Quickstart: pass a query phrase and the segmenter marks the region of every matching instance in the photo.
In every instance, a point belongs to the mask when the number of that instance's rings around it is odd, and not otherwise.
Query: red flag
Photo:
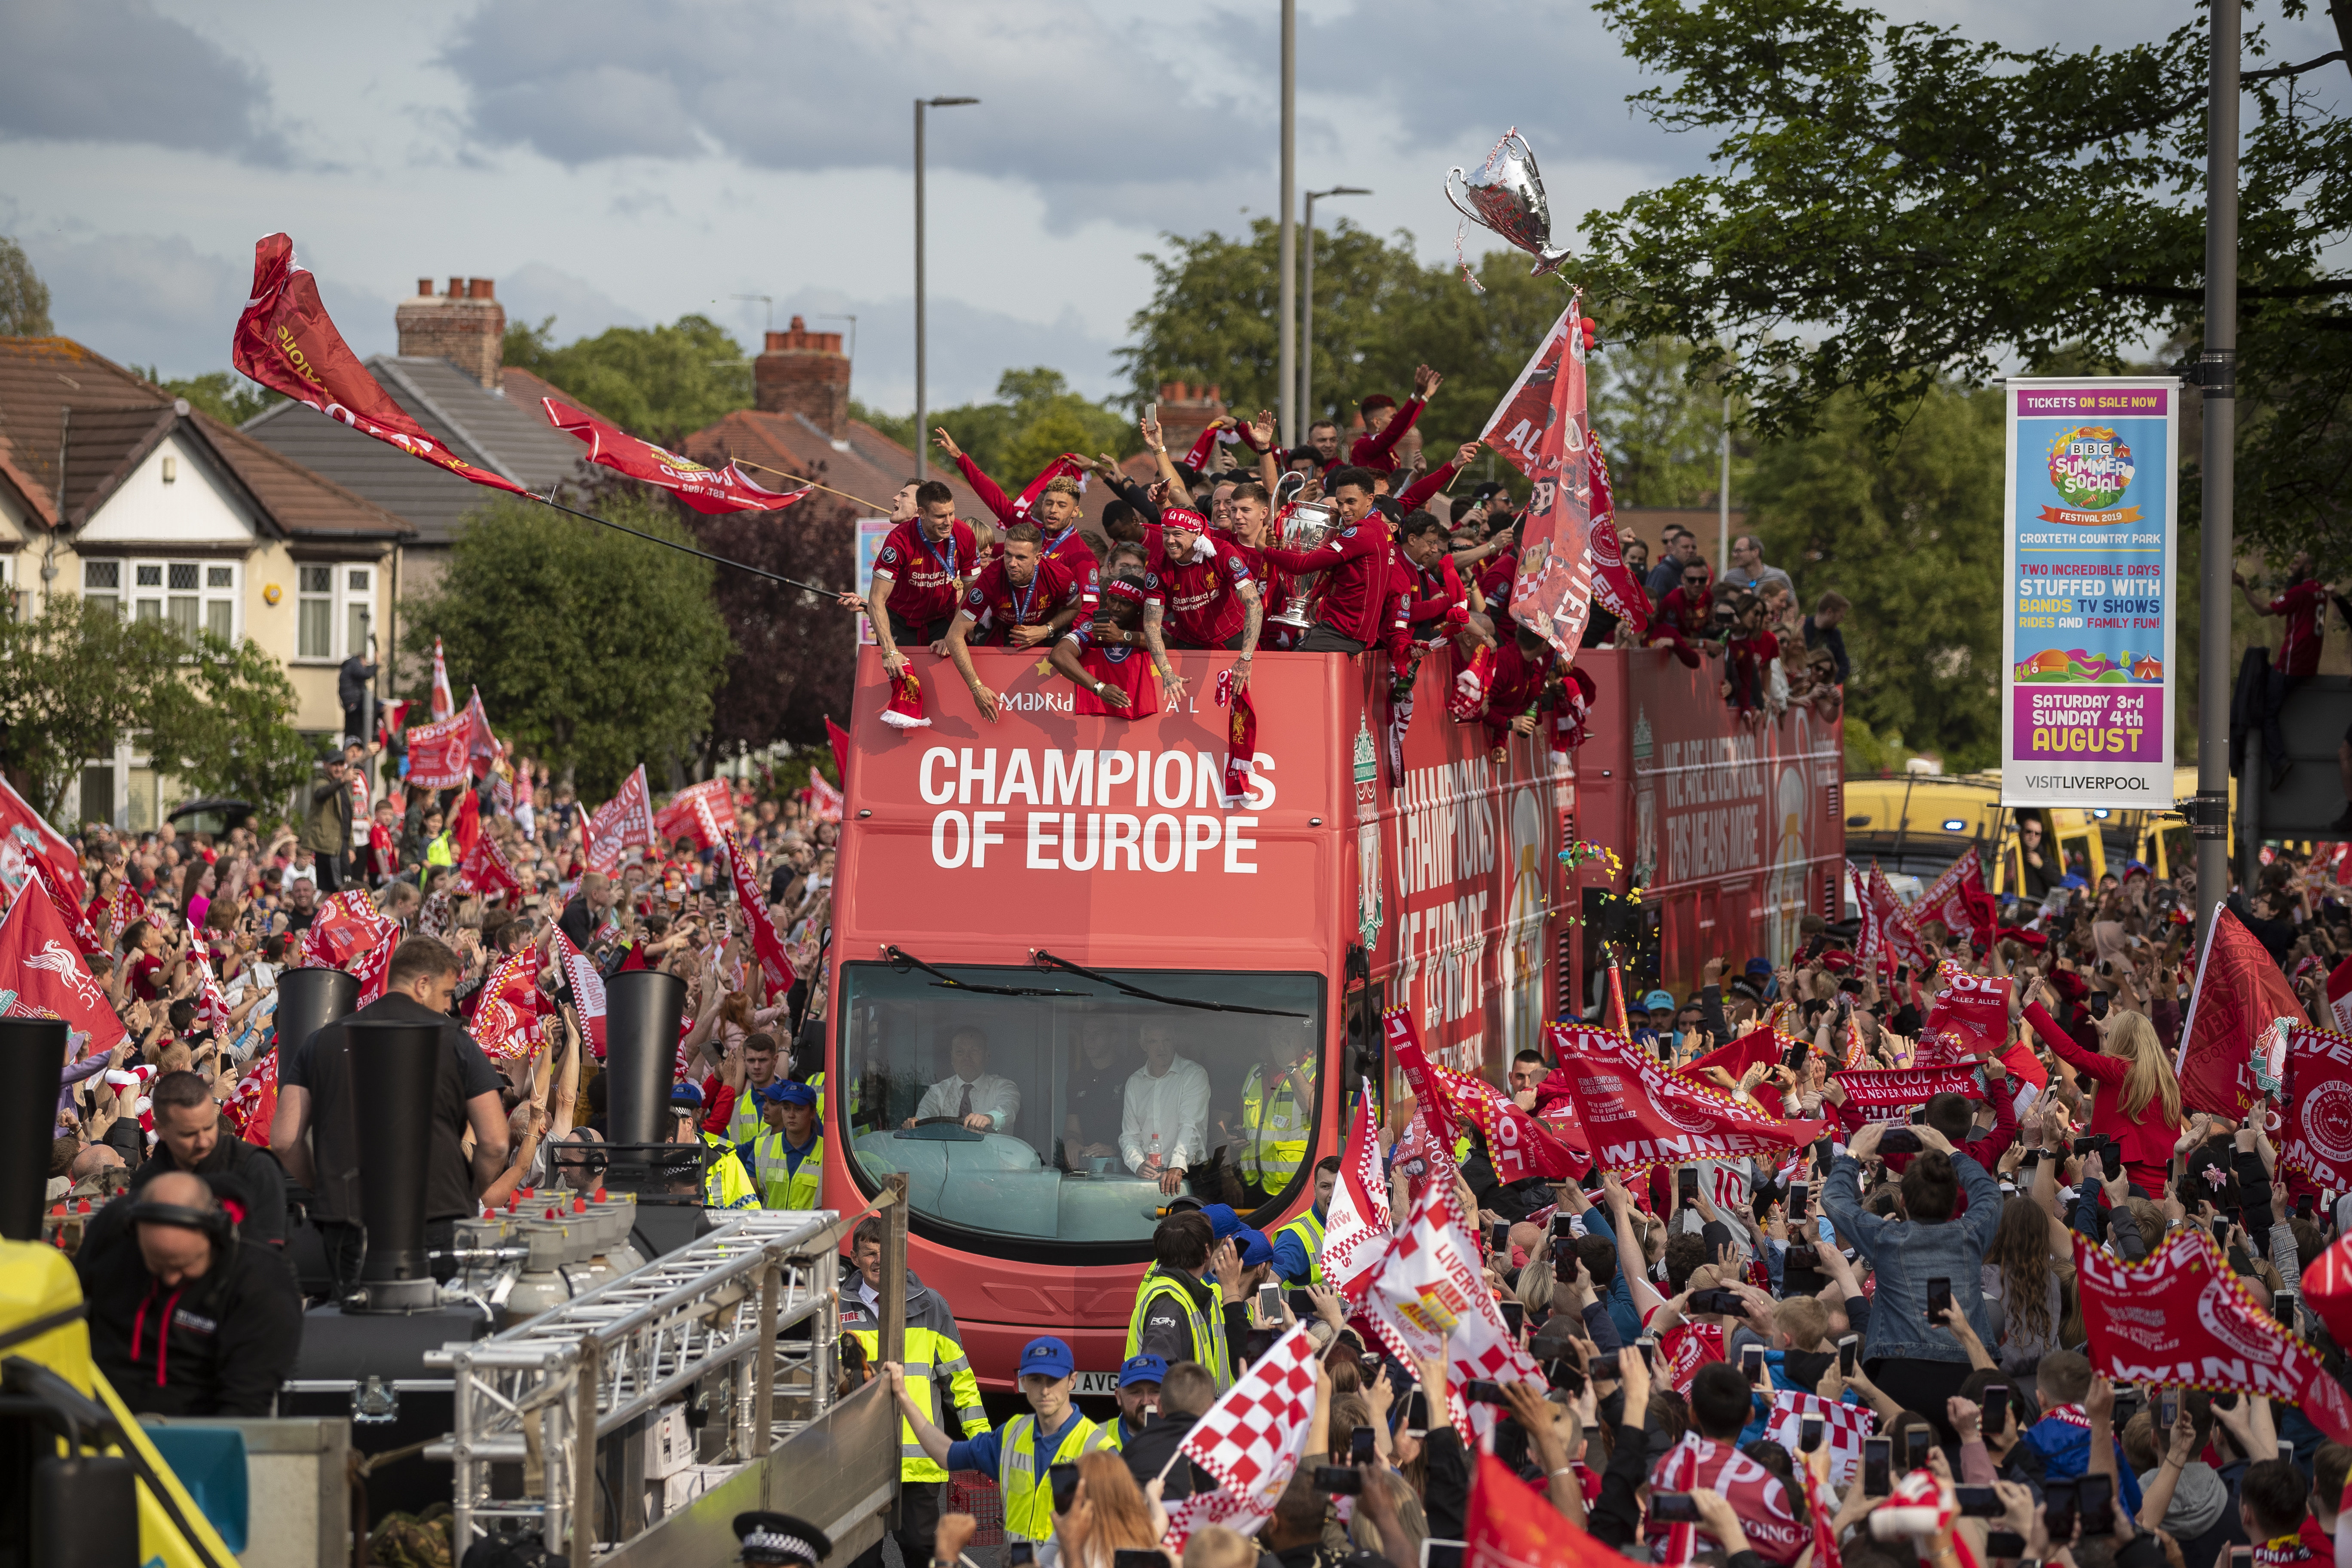
[[[504,748],[493,734],[478,688],[472,688],[465,716],[467,728],[467,752],[470,770],[476,778],[488,778]]]
[[[1547,1497],[1522,1483],[1509,1467],[1490,1453],[1479,1453],[1465,1521],[1465,1568],[1619,1568],[1625,1560],[1562,1517]],[[1550,1478],[1553,1485],[1577,1485],[1572,1476]]]
[[[1685,1065],[1677,1071],[1696,1081],[1706,1081],[1706,1068],[1717,1068],[1738,1081],[1754,1066],[1774,1064],[1783,1059],[1789,1047],[1800,1042],[1791,1037],[1759,1026]]]
[[[808,488],[791,493],[772,491],[751,482],[732,461],[716,470],[647,442],[552,397],[542,397],[542,405],[553,426],[576,437],[588,446],[588,459],[635,479],[672,491],[687,506],[706,515],[749,510],[776,511],[789,506],[813,492]]]
[[[197,995],[198,1017],[203,1026],[225,1037],[229,1027],[230,1008],[220,987],[208,953],[200,941],[192,947],[191,956],[198,973],[200,984]]]
[[[2352,1036],[2297,1026],[2289,1029],[2284,1063],[2283,1126],[2275,1146],[2278,1162],[2309,1176],[2320,1188],[2341,1192],[2352,1187]]]
[[[417,423],[390,397],[347,345],[326,313],[310,272],[294,264],[292,240],[281,232],[257,242],[252,297],[235,327],[232,363],[242,374],[368,435],[477,484],[520,495],[531,493],[519,483],[461,459]]]
[[[453,787],[467,781],[470,774],[467,752],[470,734],[470,718],[452,717],[412,728],[407,735],[408,784],[414,787],[436,789]]]
[[[460,864],[470,855],[481,837],[478,792],[467,787],[461,794],[453,817],[448,826],[453,849]]]
[[[239,1079],[230,1100],[222,1108],[241,1140],[266,1149],[269,1143],[269,1133],[278,1098],[278,1067],[283,1052],[273,1048],[259,1058]]]
[[[1912,909],[1905,905],[1874,859],[1870,870],[1870,884],[1874,899],[1884,913],[1885,934],[1895,963],[1908,965],[1918,971],[1928,967],[1927,948],[1919,934]]]
[[[1605,1171],[1622,1172],[1661,1163],[1778,1152],[1810,1143],[1822,1133],[1823,1122],[1773,1120],[1727,1096],[1665,1070],[1622,1037],[1585,1025],[1564,1025],[1559,1029],[1564,1047],[1560,1063],[1595,1158]]]
[[[1622,540],[1614,526],[1612,489],[1602,443],[1596,431],[1591,440],[1591,496],[1590,548],[1595,569],[1592,578],[1592,592],[1604,609],[1626,623],[1633,637],[1640,638],[1646,633],[1651,608],[1647,594],[1623,562]]]
[[[410,700],[392,700],[380,704],[378,710],[378,739],[388,746],[397,742],[404,728],[408,710],[415,705]]]
[[[768,907],[758,888],[754,870],[730,826],[720,829],[729,869],[740,910],[751,936],[754,952],[772,998],[782,998],[796,978]]]
[[[1980,938],[1990,941],[1995,926],[1994,910],[1983,888],[1981,864],[1973,850],[1967,850],[1938,877],[1916,905],[1920,919],[1939,921],[1957,942],[1969,942]]]
[[[1868,1112],[1893,1112],[1921,1105],[1938,1093],[1952,1092],[1974,1099],[1983,1096],[1975,1068],[1967,1066],[1923,1069],[1846,1070],[1833,1080],[1844,1093],[1846,1107]]]
[[[449,719],[456,713],[454,697],[449,679],[442,640],[437,637],[435,641],[432,666],[432,687],[429,704],[429,718],[436,723]]]
[[[1409,1008],[1392,1007],[1383,1014],[1383,1026],[1391,1053],[1416,1101],[1412,1125],[1396,1152],[1397,1165],[1405,1169],[1416,1194],[1430,1175],[1433,1161],[1441,1159],[1450,1168],[1454,1161],[1460,1133],[1449,1104],[1433,1077]]]
[[[1428,1069],[1457,1117],[1469,1121],[1484,1137],[1497,1180],[1506,1184],[1536,1176],[1553,1181],[1580,1180],[1591,1167],[1591,1159],[1583,1150],[1570,1145],[1486,1079],[1433,1065]]]
[[[92,1050],[110,1050],[127,1033],[110,1005],[103,990],[87,966],[71,931],[47,898],[17,897],[0,921],[0,987],[13,993],[18,1016],[48,1016],[65,1019],[71,1029],[89,1035]]]
[[[586,826],[588,868],[609,875],[618,868],[623,851],[630,847],[650,847],[656,841],[656,827],[645,769],[641,763],[632,773],[617,793],[593,814]]]
[[[2327,1373],[2317,1353],[2263,1309],[2230,1269],[2204,1227],[2178,1229],[2140,1266],[2126,1265],[2077,1235],[2074,1241],[2081,1303],[2092,1366],[2116,1382],[2185,1384],[2211,1391],[2233,1391],[2301,1405],[2305,1415],[2336,1442],[2352,1442],[2352,1401]]]
[[[2352,957],[2347,957],[2331,972],[2326,983],[2326,992],[2331,1012],[2337,1028],[2352,1031]]]
[[[1016,521],[1030,520],[1034,507],[1044,493],[1047,485],[1056,479],[1066,477],[1076,479],[1082,494],[1087,483],[1087,472],[1077,454],[1065,453],[1055,459],[1028,484],[1012,504]],[[1045,550],[1050,553],[1054,543],[1048,540]]]
[[[2302,1271],[2301,1279],[2305,1302],[2321,1320],[2339,1346],[2352,1343],[2352,1233],[2347,1235],[2328,1247],[2312,1265]]]
[[[392,952],[402,936],[401,924],[383,914],[365,890],[352,889],[329,896],[320,906],[299,947],[302,966],[342,969],[362,980],[361,1005],[364,1005],[383,995]]]
[[[701,847],[708,848],[720,844],[725,827],[733,819],[729,785],[724,778],[714,777],[690,785],[673,795],[655,819],[656,837],[666,845],[690,832]],[[724,824],[719,813],[725,808]]]
[[[808,794],[813,813],[818,821],[839,823],[843,820],[845,798],[841,791],[821,773],[813,769],[809,775]]]
[[[1228,747],[1223,768],[1222,793],[1224,802],[1236,804],[1250,792],[1257,725],[1254,706],[1246,688],[1235,690],[1230,668],[1218,674],[1216,690],[1219,704],[1229,706]]]
[[[2207,933],[2175,1067],[2184,1111],[2201,1110],[2242,1121],[2257,1099],[2249,1056],[2280,1021],[2306,1026],[2310,1024],[2283,973],[2265,950],[2226,907],[2216,906]]]
[[[1328,1209],[1319,1259],[1325,1277],[1350,1300],[1360,1300],[1370,1276],[1391,1239],[1393,1228],[1370,1080],[1363,1080],[1343,1152],[1338,1178]]]
[[[850,734],[828,716],[824,720],[828,739],[836,770],[835,775],[839,787],[845,793],[848,780],[848,765],[852,744]]]
[[[56,879],[55,872],[47,856],[26,855],[22,861],[31,879],[36,881],[86,956],[106,952],[109,944],[94,928],[84,907]],[[78,868],[72,879],[76,885],[82,881]]]
[[[0,777],[0,882],[14,895],[32,874],[33,862],[47,868],[58,889],[79,889],[84,882],[79,859],[73,847],[36,812],[4,779]]]
[[[545,1037],[541,1027],[540,994],[536,984],[539,965],[537,949],[528,945],[497,963],[478,993],[468,1029],[486,1055],[495,1061],[513,1061],[532,1056]]]
[[[574,1008],[593,1054],[601,1058],[605,1053],[607,999],[603,977],[560,927],[551,927],[556,950],[571,986]]]
[[[2010,1038],[2009,1008],[2013,982],[2009,976],[1979,976],[1954,970],[1947,973],[1948,984],[1934,999],[1927,1022],[1927,1030],[1947,1033],[1961,1049],[1979,1058],[2000,1053]]]
[[[519,902],[523,890],[509,861],[496,839],[479,827],[474,792],[468,790],[460,807],[460,822],[471,821],[475,828],[471,843],[457,858],[457,881],[461,889],[481,894],[502,893],[509,905]]]

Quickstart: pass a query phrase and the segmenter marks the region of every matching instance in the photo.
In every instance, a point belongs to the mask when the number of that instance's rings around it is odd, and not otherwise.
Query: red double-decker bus
[[[1801,812],[1796,857],[1760,825],[1785,802],[1820,803],[1820,779],[1787,787],[1737,734],[1738,723],[1662,652],[1583,655],[1600,687],[1592,741],[1571,757],[1530,736],[1495,749],[1484,725],[1447,720],[1445,659],[1427,660],[1394,767],[1386,752],[1388,669],[1380,658],[1267,654],[1250,687],[1258,720],[1252,786],[1238,801],[1222,798],[1228,715],[1210,697],[1229,654],[1173,655],[1191,693],[1176,709],[1132,720],[1075,715],[1072,688],[1034,654],[975,650],[979,674],[1002,695],[999,721],[982,721],[943,660],[919,655],[930,724],[894,729],[877,651],[860,655],[835,902],[825,1120],[828,1203],[908,1176],[912,1266],[953,1307],[983,1383],[1007,1388],[1021,1343],[1043,1331],[1071,1341],[1087,1392],[1108,1392],[1164,1191],[1151,1172],[1181,1160],[1180,1188],[1272,1230],[1311,1202],[1311,1165],[1344,1142],[1346,1107],[1360,1075],[1388,1088],[1378,1020],[1384,1006],[1412,1008],[1425,1046],[1454,1067],[1495,1075],[1585,993],[1584,907],[1611,879],[1605,866],[1562,864],[1564,834],[1656,843],[1674,903],[1695,897],[1718,927],[1783,909],[1786,877],[1816,874],[1825,821]],[[1670,907],[1659,952],[1674,963],[1694,952]],[[1286,1117],[1275,1091],[1285,1080],[1312,1086]],[[1751,821],[1761,848],[1723,849]]]

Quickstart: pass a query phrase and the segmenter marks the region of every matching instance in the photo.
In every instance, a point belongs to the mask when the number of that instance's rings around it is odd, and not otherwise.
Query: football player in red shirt
[[[1360,406],[1366,423],[1367,434],[1356,438],[1349,447],[1349,464],[1379,473],[1391,473],[1399,467],[1393,449],[1416,420],[1444,377],[1423,363],[1416,368],[1413,378],[1414,392],[1401,409],[1387,394],[1376,394],[1362,400]]]
[[[887,672],[894,676],[908,664],[901,643],[927,643],[935,654],[944,654],[952,616],[967,579],[975,569],[976,540],[971,527],[956,517],[953,493],[946,484],[933,479],[915,489],[916,519],[900,521],[886,538],[877,556],[867,605]]]
[[[969,688],[983,718],[993,723],[997,716],[997,696],[977,677],[967,645],[972,630],[984,618],[990,623],[984,636],[991,644],[1024,650],[1056,639],[1077,619],[1085,594],[1061,562],[1045,558],[1042,531],[1034,523],[1016,522],[1006,530],[1001,557],[980,569],[950,626],[946,641],[948,655]]]
[[[1074,710],[1080,714],[1150,717],[1158,710],[1157,693],[1153,689],[1151,665],[1137,644],[1143,616],[1143,583],[1140,575],[1126,574],[1104,578],[1095,619],[1074,628],[1056,644],[1049,658],[1054,669],[1082,689]]]
[[[1309,552],[1267,546],[1260,552],[1268,564],[1294,574],[1322,573],[1316,623],[1298,646],[1299,651],[1360,653],[1381,638],[1391,587],[1391,542],[1385,520],[1374,516],[1375,477],[1365,468],[1350,466],[1333,472],[1328,491],[1338,517],[1338,528],[1323,544]]]
[[[1504,762],[1510,735],[1535,735],[1539,723],[1536,710],[1549,680],[1557,673],[1555,651],[1542,636],[1524,626],[1518,626],[1512,638],[1500,644],[1491,668],[1483,721],[1496,763]]]
[[[1077,477],[1065,473],[1046,482],[1026,519],[1020,512],[1016,503],[958,446],[943,427],[934,429],[935,444],[958,464],[964,479],[1005,529],[1026,521],[1040,528],[1044,558],[1059,563],[1082,583],[1097,564],[1079,530],[1083,510],[1082,492]]]

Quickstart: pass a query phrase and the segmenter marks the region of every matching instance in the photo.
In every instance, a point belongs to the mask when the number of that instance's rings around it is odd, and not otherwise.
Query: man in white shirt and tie
[[[1146,1063],[1128,1079],[1124,1097],[1120,1154],[1129,1170],[1157,1182],[1163,1195],[1179,1193],[1187,1168],[1206,1158],[1206,1124],[1210,1093],[1209,1075],[1199,1064],[1177,1055],[1175,1029],[1169,1022],[1149,1021],[1139,1030]]]
[[[976,1027],[959,1028],[950,1037],[950,1055],[953,1075],[928,1088],[914,1117],[904,1124],[911,1128],[919,1121],[950,1117],[975,1132],[1010,1132],[1022,1101],[1019,1090],[1012,1079],[986,1072],[988,1045],[984,1035]]]

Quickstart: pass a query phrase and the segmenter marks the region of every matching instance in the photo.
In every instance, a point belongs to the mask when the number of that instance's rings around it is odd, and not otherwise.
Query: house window
[[[299,616],[298,658],[327,659],[334,658],[332,643],[334,622],[334,567],[304,565],[298,568]]]
[[[373,589],[374,569],[370,566],[348,566],[341,572],[343,585],[342,619],[345,634],[343,651],[346,656],[366,657],[374,604]]]
[[[0,604],[4,604],[8,613],[19,618],[26,616],[29,608],[26,601],[26,595],[16,587],[16,557],[13,554],[0,554]]]
[[[120,610],[127,595],[132,617],[143,621],[166,621],[192,638],[201,628],[233,640],[239,626],[238,598],[241,565],[199,562],[92,560],[84,562],[84,597]]]

